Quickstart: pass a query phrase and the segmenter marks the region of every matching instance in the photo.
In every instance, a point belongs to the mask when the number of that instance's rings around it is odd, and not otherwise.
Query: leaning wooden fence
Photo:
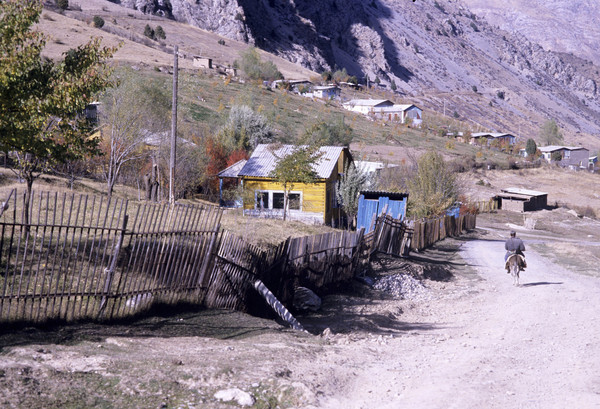
[[[374,230],[369,233],[341,231],[287,240],[268,250],[261,249],[232,234],[219,230],[222,211],[215,206],[202,206],[157,204],[72,194],[42,193],[34,195],[26,214],[23,196],[12,191],[7,199],[0,203],[0,322],[21,321],[38,322],[56,319],[70,321],[82,319],[108,320],[136,314],[157,303],[172,304],[185,301],[213,308],[225,308],[253,312],[264,312],[266,305],[256,289],[257,280],[285,305],[292,305],[296,286],[304,286],[321,293],[352,278],[371,255],[378,252],[405,257],[411,249],[422,249],[448,236],[459,236],[462,231],[475,228],[475,215],[405,222],[383,215],[374,220]]]
[[[220,244],[205,301],[206,306],[212,308],[227,308],[253,312],[264,311],[266,306],[264,300],[257,299],[257,294],[253,288],[253,280],[261,280],[272,293],[285,305],[292,305],[295,288],[300,285],[321,292],[341,282],[348,281],[354,276],[359,259],[359,252],[362,242],[362,233],[341,231],[318,235],[289,239],[266,251],[248,243],[242,238],[227,232],[222,233],[219,240]]]
[[[197,301],[206,289],[210,270],[211,254],[216,243],[222,210],[212,206],[198,206],[139,203],[118,199],[107,200],[101,197],[74,194],[42,193],[33,195],[29,209],[25,209],[24,196],[12,191],[2,208],[0,219],[0,321],[45,321],[51,319],[71,320],[88,319],[108,319],[132,315],[156,303],[176,303],[184,300]]]

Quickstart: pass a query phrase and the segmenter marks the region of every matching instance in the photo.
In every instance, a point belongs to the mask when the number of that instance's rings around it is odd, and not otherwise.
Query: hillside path
[[[376,358],[363,361],[361,370],[355,370],[354,380],[335,395],[322,400],[317,408],[520,408],[600,408],[600,283],[598,279],[563,269],[530,250],[526,252],[529,267],[521,276],[521,287],[514,287],[510,276],[504,272],[502,262],[504,253],[502,240],[471,240],[462,244],[461,255],[468,264],[475,268],[482,279],[475,294],[450,302],[446,300],[434,303],[431,317],[424,317],[423,330],[414,330],[408,335],[395,338],[377,350]]]

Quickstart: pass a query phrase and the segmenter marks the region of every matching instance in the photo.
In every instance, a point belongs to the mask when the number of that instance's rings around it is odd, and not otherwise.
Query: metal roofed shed
[[[371,228],[371,223],[374,215],[378,216],[383,212],[387,205],[386,213],[395,219],[403,220],[406,215],[406,209],[408,193],[403,193],[379,191],[360,191],[357,219],[357,230],[364,227],[365,229],[365,234],[369,232]]]
[[[230,188],[241,182],[238,177],[239,173],[245,164],[246,164],[247,160],[240,160],[222,171],[218,173],[219,181],[219,205],[226,207],[241,207],[244,203],[240,200],[224,200],[223,197],[224,184],[228,184]],[[228,181],[229,183],[225,182]]]
[[[547,193],[538,191],[518,188],[507,188],[500,191],[503,192],[497,195],[498,203],[498,208],[510,211],[520,212],[541,210],[547,208]]]

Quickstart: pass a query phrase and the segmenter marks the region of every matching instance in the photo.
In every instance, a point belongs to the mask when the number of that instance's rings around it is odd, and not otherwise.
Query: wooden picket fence
[[[478,213],[490,213],[498,210],[498,200],[493,198],[491,198],[491,199],[487,201],[483,201],[475,202],[475,205],[477,209]]]
[[[2,208],[0,216],[0,322],[20,321],[37,322],[55,319],[69,321],[85,319],[106,320],[134,315],[156,303],[174,304],[182,301],[197,302],[207,287],[211,264],[211,256],[217,239],[222,211],[215,206],[198,206],[143,203],[85,195],[46,193],[33,195],[29,209],[25,209],[24,196],[12,191]],[[29,211],[28,224],[24,212]]]
[[[446,237],[459,235],[465,230],[475,228],[476,216],[470,215],[404,222],[384,214],[374,220],[374,230],[369,233],[341,231],[286,240],[267,250],[259,248],[230,233],[220,230],[221,209],[211,206],[157,204],[74,194],[42,193],[34,195],[25,218],[24,197],[13,190],[5,201],[0,200],[0,322],[41,322],[55,319],[69,321],[85,319],[110,320],[138,314],[157,304],[171,305],[187,302],[208,307],[234,309],[254,313],[263,313],[269,308],[256,289],[257,279],[284,305],[292,305],[296,286],[305,286],[322,295],[353,278],[374,253],[382,253],[405,257],[412,250],[420,250]]]
[[[474,229],[476,225],[476,214],[465,214],[456,218],[452,216],[446,216],[430,219],[420,219],[409,222],[408,225],[412,227],[412,237],[410,241],[410,247],[414,250],[422,250],[447,237],[458,237],[465,231]]]

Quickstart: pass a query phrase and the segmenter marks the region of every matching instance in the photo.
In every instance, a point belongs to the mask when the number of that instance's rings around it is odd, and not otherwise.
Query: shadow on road
[[[562,282],[534,282],[532,283],[525,283],[520,285],[523,287],[531,287],[543,285],[561,285],[564,283]]]

